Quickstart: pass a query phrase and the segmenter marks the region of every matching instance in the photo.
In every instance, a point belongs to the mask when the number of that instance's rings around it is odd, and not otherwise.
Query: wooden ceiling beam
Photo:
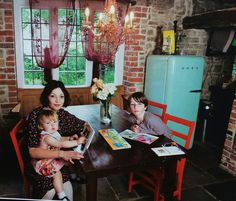
[[[204,13],[192,16],[188,16],[183,19],[183,29],[200,29],[219,28],[232,27],[236,27],[236,7],[232,8],[220,10],[209,12]]]

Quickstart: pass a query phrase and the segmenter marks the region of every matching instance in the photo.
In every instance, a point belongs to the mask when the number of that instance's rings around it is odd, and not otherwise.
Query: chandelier
[[[127,41],[127,39],[134,31],[133,27],[134,13],[129,11],[129,4],[133,5],[137,2],[131,1],[127,1],[120,3],[116,2],[116,0],[105,0],[105,5],[103,11],[99,13],[90,13],[89,7],[86,7],[84,11],[84,17],[83,17],[81,30],[84,37],[83,43],[85,56],[88,60],[97,62],[100,64],[109,64],[113,62],[116,53],[119,46]],[[93,22],[91,20],[93,15]]]

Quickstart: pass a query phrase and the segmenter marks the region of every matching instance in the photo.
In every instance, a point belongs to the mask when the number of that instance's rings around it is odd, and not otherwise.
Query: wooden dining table
[[[184,155],[178,156],[158,157],[151,149],[151,147],[159,147],[166,143],[172,142],[171,140],[164,136],[160,136],[159,139],[154,142],[150,145],[126,139],[131,146],[129,149],[113,150],[100,134],[98,131],[105,128],[113,128],[120,132],[131,127],[131,123],[127,120],[129,114],[125,111],[113,105],[111,108],[111,123],[107,125],[100,123],[100,104],[91,104],[89,105],[70,106],[65,109],[79,118],[89,122],[96,132],[89,148],[84,154],[84,158],[81,162],[81,166],[86,177],[86,201],[97,201],[97,179],[99,178],[117,174],[126,174],[132,171],[143,170],[150,168],[158,168],[163,167],[165,168],[164,191],[165,200],[169,201],[173,199],[173,192],[175,188],[176,178],[176,168],[177,160],[182,157],[186,157]]]

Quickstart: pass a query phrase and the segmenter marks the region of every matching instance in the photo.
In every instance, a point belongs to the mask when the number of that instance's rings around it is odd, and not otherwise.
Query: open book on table
[[[78,152],[84,154],[84,153],[89,147],[92,141],[93,137],[95,133],[94,129],[93,128],[89,123],[90,122],[87,122],[90,128],[89,132],[88,133],[87,132],[85,136],[86,138],[86,142],[85,144],[81,144],[74,148],[73,150]]]
[[[182,155],[186,153],[179,148],[180,147],[174,146],[161,146],[163,147],[150,148],[159,156],[163,156],[178,155]]]
[[[110,146],[113,150],[117,150],[131,148],[131,145],[123,138],[122,137],[115,129],[103,129],[99,130],[99,132],[106,141]]]
[[[152,143],[159,138],[159,137],[152,135],[144,133],[137,133],[132,131],[128,129],[125,130],[120,133],[120,134],[122,137],[133,140],[148,144],[151,144]]]

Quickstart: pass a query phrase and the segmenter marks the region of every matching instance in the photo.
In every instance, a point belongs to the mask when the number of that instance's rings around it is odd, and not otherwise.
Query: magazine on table
[[[163,147],[150,148],[159,156],[164,156],[177,155],[181,155],[185,154],[185,152],[181,150],[178,146],[161,146]]]
[[[131,146],[115,129],[102,129],[100,130],[99,131],[99,132],[106,141],[110,146],[113,150],[127,149],[132,147]]]
[[[143,133],[137,133],[132,131],[128,129],[127,129],[123,131],[119,134],[123,137],[127,139],[129,139],[137,141],[148,144],[151,144],[152,143],[160,137],[152,135],[151,134]]]

